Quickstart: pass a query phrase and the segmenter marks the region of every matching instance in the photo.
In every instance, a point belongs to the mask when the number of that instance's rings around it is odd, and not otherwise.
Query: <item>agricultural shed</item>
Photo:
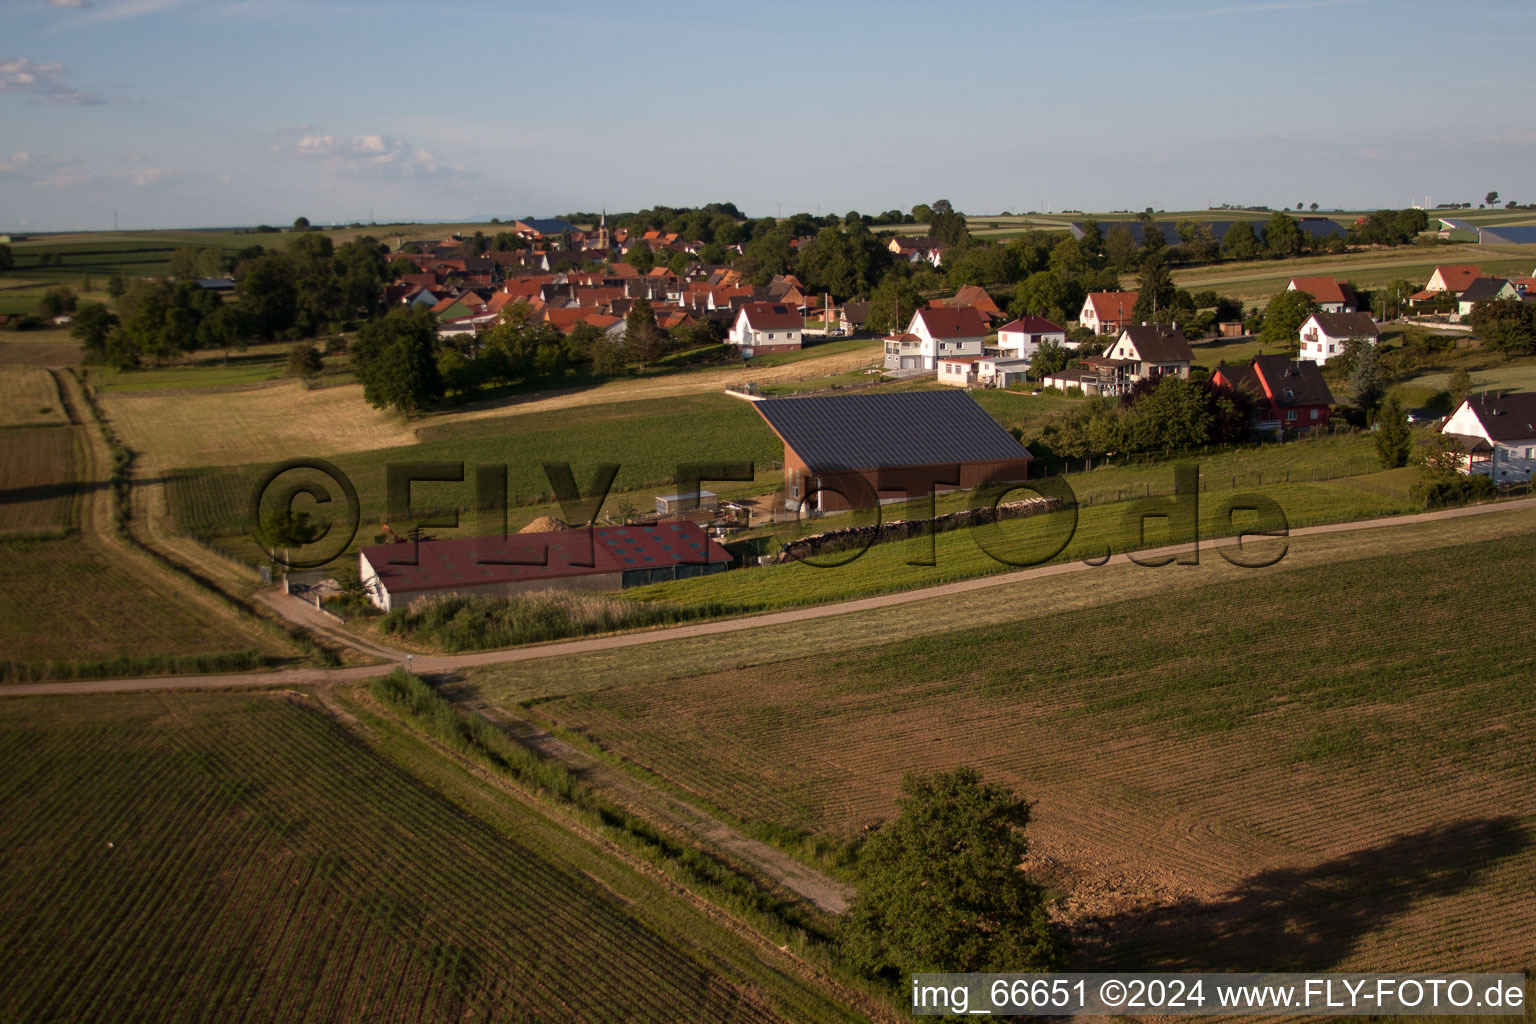
[[[940,479],[954,482],[934,485],[939,490],[971,488],[988,481],[1020,481],[1027,478],[1031,454],[963,391],[926,391],[918,392],[772,399],[756,402],[754,407],[785,444],[784,483],[787,508],[793,511],[806,506],[820,512],[869,507],[927,492],[930,480]]]
[[[645,526],[610,527],[515,534],[507,537],[462,538],[369,546],[359,551],[359,573],[374,604],[386,611],[438,594],[504,596],[550,589],[606,591],[721,572],[729,566],[731,555],[692,522],[668,521]]]

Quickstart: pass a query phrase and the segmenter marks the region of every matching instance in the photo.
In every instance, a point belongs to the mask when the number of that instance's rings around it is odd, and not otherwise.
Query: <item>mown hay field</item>
[[[0,429],[0,533],[21,532],[62,531],[71,526],[77,486],[75,439],[73,430],[65,425],[52,427]]]
[[[262,463],[299,456],[332,456],[339,453],[410,444],[416,439],[411,425],[396,415],[372,408],[362,400],[360,387],[341,387],[309,391],[297,380],[280,385],[228,392],[189,388],[167,388],[159,391],[127,393],[108,391],[101,395],[102,408],[127,445],[157,468]]]
[[[54,378],[46,369],[14,366],[0,366],[0,427],[61,425],[69,422]]]
[[[0,541],[0,659],[22,662],[97,660],[117,656],[167,656],[217,653],[257,649],[278,657],[293,653],[259,631],[243,628],[168,585],[147,569],[142,574],[100,554],[88,540],[72,535],[61,539]]]
[[[694,395],[718,398],[726,388],[814,378],[863,367],[877,357],[878,342],[836,342],[808,349],[795,361],[769,366],[709,366],[551,389],[531,394],[503,394],[412,421],[367,405],[360,385],[346,384],[309,390],[297,381],[214,392],[199,383],[201,378],[222,379],[227,373],[210,361],[198,367],[179,367],[142,372],[145,388],[135,384],[138,373],[107,375],[111,386],[101,396],[103,407],[126,443],[157,469],[251,464],[304,455],[322,456],[408,446],[441,430],[466,430],[491,435],[519,430],[514,417],[532,414],[587,414],[591,410],[644,402],[658,410]]]
[[[492,791],[399,730],[363,732],[367,706],[346,702],[347,727],[305,694],[268,692],[6,698],[0,725],[0,845],[0,1016],[7,1020],[298,1022],[356,1020],[764,1021],[853,1019],[781,971],[756,960],[762,954],[654,882],[600,853],[531,807]]]
[[[1467,527],[1503,527],[1475,541],[1355,558],[1339,537],[1330,550],[1339,561],[1274,572],[1228,570],[1223,582],[1170,588],[1161,575],[1145,596],[1118,590],[1113,601],[1054,614],[1019,590],[1010,619],[968,630],[963,612],[934,633],[932,603],[886,610],[846,647],[804,657],[765,636],[731,668],[677,673],[626,665],[598,675],[566,663],[567,685],[548,678],[533,711],[739,819],[845,839],[892,813],[902,773],[971,764],[1036,801],[1036,851],[1078,935],[1083,963],[1228,969],[1529,969],[1536,940],[1536,769],[1528,739],[1536,725],[1536,626],[1512,611],[1536,602],[1536,574],[1528,558],[1536,517],[1513,511]],[[923,619],[923,636],[875,643],[879,636],[901,636],[907,618]],[[1204,568],[1123,571],[1202,576]]]

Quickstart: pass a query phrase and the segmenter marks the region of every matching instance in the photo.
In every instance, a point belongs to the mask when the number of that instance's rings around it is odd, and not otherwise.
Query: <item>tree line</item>
[[[383,245],[367,236],[337,246],[323,233],[297,233],[282,251],[251,245],[231,259],[215,250],[184,248],[171,253],[172,277],[128,278],[118,273],[107,281],[111,304],[80,302],[74,312],[73,335],[81,341],[88,361],[126,369],[148,361],[158,365],[177,355],[202,350],[242,351],[251,340],[294,340],[312,338],[377,316],[382,310],[386,266]],[[199,286],[198,278],[234,273],[238,298],[226,303],[218,291]]]

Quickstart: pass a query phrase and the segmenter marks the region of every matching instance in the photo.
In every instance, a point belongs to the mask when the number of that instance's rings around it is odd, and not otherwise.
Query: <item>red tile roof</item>
[[[1346,296],[1347,285],[1343,285],[1334,277],[1299,277],[1291,279],[1290,284],[1292,288],[1306,293],[1319,303],[1341,303],[1354,304],[1355,297],[1351,288]]]
[[[436,590],[450,591],[500,583],[615,573],[633,569],[665,568],[683,564],[729,562],[732,556],[691,521],[674,521],[645,526],[592,528],[589,549],[585,530],[517,534],[506,537],[467,538],[369,546],[360,550],[391,595]],[[415,565],[392,565],[391,560],[404,561],[413,560]],[[493,564],[514,561],[525,563],[544,562],[548,564]],[[573,564],[593,560],[592,567]]]
[[[1129,320],[1134,306],[1139,296],[1139,291],[1119,291],[1115,292],[1090,292],[1087,298],[1093,309],[1098,320],[1115,322]]]
[[[1460,293],[1474,280],[1485,275],[1477,265],[1443,265],[1435,268],[1449,290]]]
[[[999,328],[999,332],[1036,334],[1053,333],[1065,333],[1064,328],[1045,318],[1034,316],[1025,316],[1017,319]]]
[[[971,306],[976,308],[984,313],[996,316],[1001,314],[1001,310],[982,286],[976,285],[966,285],[961,288],[953,298],[949,300],[948,304],[955,307]]]
[[[930,308],[919,310],[915,316],[933,338],[985,337],[988,332],[988,327],[980,312],[973,307],[962,307]]]

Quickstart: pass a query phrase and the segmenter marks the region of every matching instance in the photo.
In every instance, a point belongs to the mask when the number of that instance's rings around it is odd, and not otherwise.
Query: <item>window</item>
[[[1316,408],[1312,408],[1310,412],[1310,418],[1315,421],[1319,418],[1319,412]]]
[[[1285,417],[1287,421],[1295,421],[1297,417],[1296,410],[1292,409],[1286,411],[1286,417]]]
[[[773,340],[775,336],[771,331],[768,335],[768,340]]]

